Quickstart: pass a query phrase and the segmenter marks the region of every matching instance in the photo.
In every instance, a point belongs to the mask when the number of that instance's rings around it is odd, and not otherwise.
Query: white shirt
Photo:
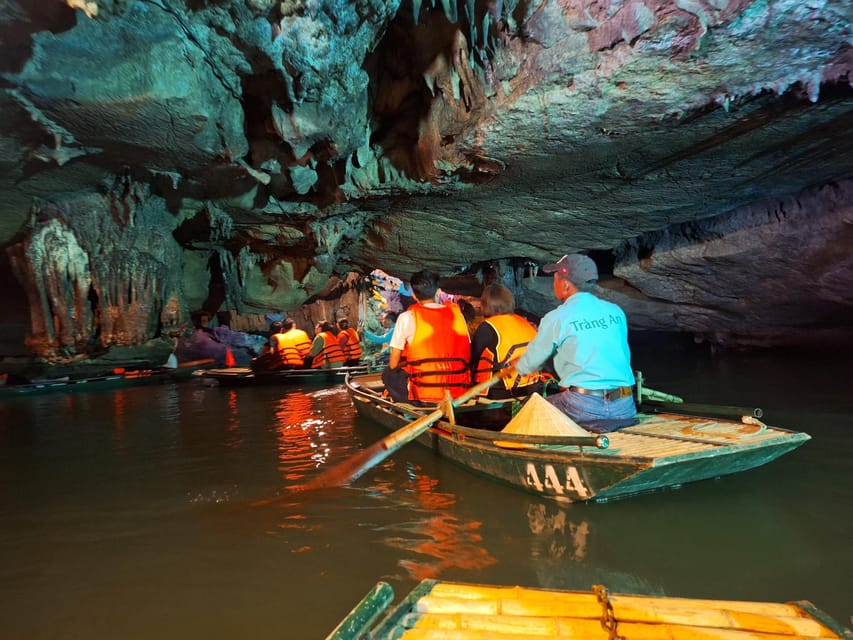
[[[415,332],[415,321],[414,314],[408,310],[399,315],[390,341],[389,346],[403,351],[408,343],[411,342]],[[429,308],[443,308],[445,305],[440,304],[433,302],[427,302],[423,305]]]

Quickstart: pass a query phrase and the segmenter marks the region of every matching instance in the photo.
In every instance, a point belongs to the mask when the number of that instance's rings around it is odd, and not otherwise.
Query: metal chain
[[[609,594],[607,588],[602,585],[593,585],[593,591],[597,598],[603,609],[602,613],[601,624],[602,628],[608,633],[608,640],[626,640],[623,636],[618,635],[617,630],[617,621],[614,614],[613,606],[609,599]]]

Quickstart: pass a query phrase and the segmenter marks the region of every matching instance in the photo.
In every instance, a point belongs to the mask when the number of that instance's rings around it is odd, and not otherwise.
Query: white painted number
[[[565,475],[565,483],[561,482],[556,469],[550,464],[545,464],[542,479],[534,463],[528,463],[526,469],[526,484],[539,492],[552,491],[558,495],[562,495],[567,491],[575,494],[581,499],[589,499],[589,492],[583,483],[577,470],[574,466],[568,466]]]

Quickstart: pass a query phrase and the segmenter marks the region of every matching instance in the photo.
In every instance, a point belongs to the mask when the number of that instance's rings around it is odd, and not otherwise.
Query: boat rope
[[[608,640],[626,640],[623,636],[618,635],[617,628],[618,623],[615,617],[614,610],[609,598],[609,594],[607,588],[602,585],[593,585],[593,591],[601,604],[603,609],[601,621],[601,626],[608,634]]]

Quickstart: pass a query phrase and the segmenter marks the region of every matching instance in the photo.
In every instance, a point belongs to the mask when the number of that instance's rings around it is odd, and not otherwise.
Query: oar
[[[763,410],[758,407],[749,407],[701,404],[677,402],[677,403],[644,399],[641,405],[640,410],[652,413],[673,413],[692,416],[727,419],[741,421],[744,417],[751,418],[762,418]]]
[[[402,427],[348,459],[324,472],[298,488],[302,490],[312,490],[344,485],[356,479],[406,444],[424,433],[447,413],[452,413],[452,408],[457,407],[476,397],[514,371],[514,367],[510,366],[502,370],[491,378],[472,387],[447,405],[442,406],[428,414]]]

